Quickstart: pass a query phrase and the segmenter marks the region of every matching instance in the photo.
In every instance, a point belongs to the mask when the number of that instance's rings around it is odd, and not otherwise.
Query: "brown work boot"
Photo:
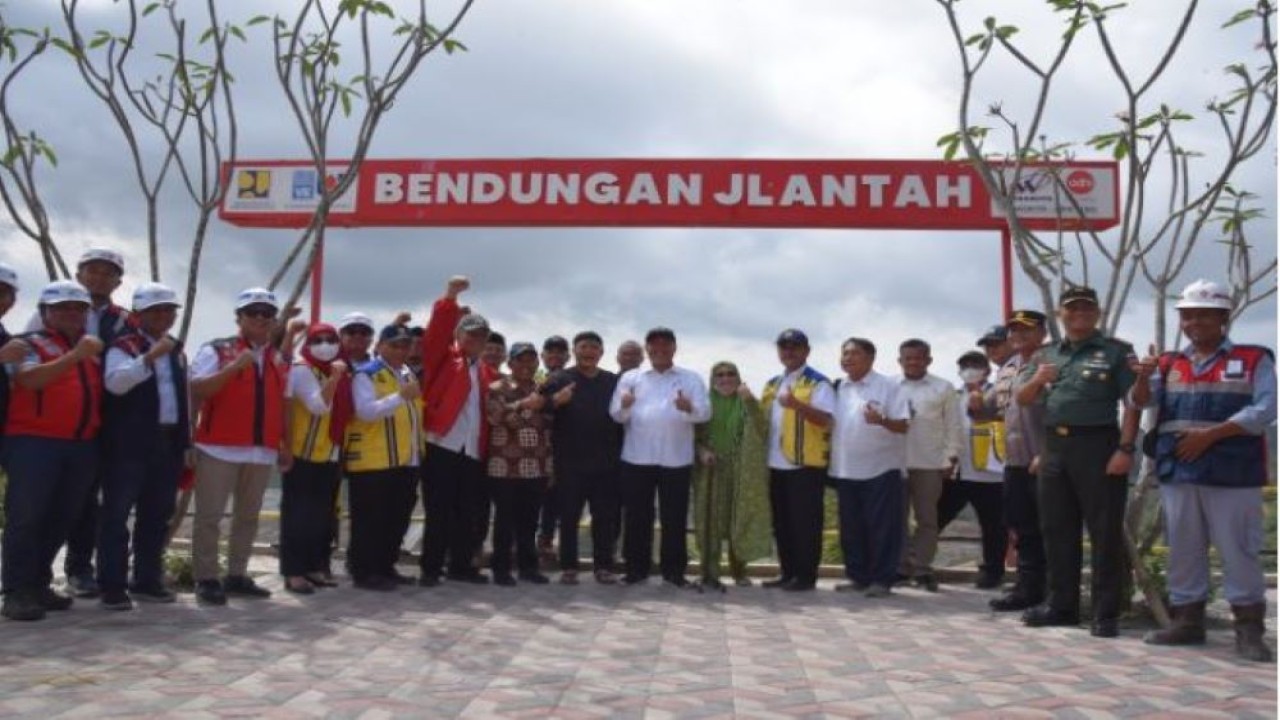
[[[1149,632],[1144,637],[1144,643],[1155,645],[1185,645],[1204,644],[1206,640],[1205,629],[1205,602],[1201,601],[1182,605],[1169,607],[1172,621],[1169,627]]]
[[[1264,602],[1251,605],[1242,606],[1232,605],[1233,612],[1237,654],[1245,659],[1261,662],[1270,662],[1273,654],[1264,641],[1266,605]]]

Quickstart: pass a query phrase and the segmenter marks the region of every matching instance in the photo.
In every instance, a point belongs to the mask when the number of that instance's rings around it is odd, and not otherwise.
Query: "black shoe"
[[[438,575],[432,574],[427,574],[423,573],[418,579],[417,584],[419,587],[432,588],[439,586],[441,581]]]
[[[65,595],[59,593],[48,587],[45,587],[35,592],[34,597],[44,610],[49,611],[65,611],[70,609],[73,603],[73,599]]]
[[[646,582],[648,578],[644,575],[634,574],[627,573],[622,580],[622,585],[629,586],[640,584]]]
[[[937,593],[939,589],[938,583],[936,578],[933,574],[928,573],[919,575],[915,579],[915,584],[919,587],[931,593]]]
[[[448,580],[480,585],[489,583],[489,579],[487,575],[475,570],[459,572],[450,572],[445,575]]]
[[[227,576],[224,580],[224,592],[228,595],[233,595],[254,598],[264,599],[271,597],[271,591],[261,587],[256,584],[253,579],[247,576]]]
[[[784,576],[771,580],[760,583],[762,587],[771,589],[784,587],[792,582],[793,578],[789,577]]]
[[[177,599],[177,595],[163,586],[144,587],[134,586],[129,589],[130,595],[138,602],[161,603],[175,603]]]
[[[855,582],[850,582],[837,584],[834,588],[836,592],[853,592],[860,593],[864,592],[870,587],[869,583]]]
[[[391,592],[396,590],[399,586],[396,581],[388,577],[378,576],[368,576],[353,581],[353,586],[360,589],[382,592]]]
[[[100,605],[103,609],[115,611],[129,611],[134,609],[134,604],[128,592],[124,590],[104,590],[99,601]]]
[[[816,585],[815,581],[811,580],[807,580],[793,579],[791,582],[781,587],[782,591],[793,592],[798,592],[811,591],[815,589]]]
[[[493,583],[498,586],[507,587],[513,587],[517,585],[516,579],[509,573],[495,573],[493,579]]]
[[[1090,633],[1093,637],[1104,638],[1114,638],[1119,636],[1119,632],[1118,623],[1116,618],[1103,618],[1094,620],[1091,626]]]
[[[1003,577],[994,575],[989,573],[980,573],[974,583],[976,588],[986,590],[999,588],[1003,583]]]
[[[998,612],[1008,612],[1024,610],[1034,607],[1042,602],[1042,599],[1028,596],[1015,589],[1007,593],[1001,597],[990,600],[988,604],[991,609]]]
[[[0,615],[14,621],[36,621],[44,619],[46,612],[32,592],[14,591],[5,595],[2,606],[0,606]]]
[[[227,605],[227,597],[220,582],[216,580],[205,580],[198,582],[196,592],[197,601],[201,604],[219,606]]]
[[[664,584],[667,584],[678,589],[683,589],[691,586],[689,582],[683,575],[664,576]]]
[[[67,577],[67,586],[69,590],[74,597],[89,599],[96,598],[100,595],[100,587],[91,573],[82,573],[73,575]]]
[[[393,569],[390,579],[394,581],[397,585],[404,586],[409,586],[413,585],[418,581],[413,577],[404,575]]]
[[[897,573],[894,578],[893,585],[895,586],[904,585],[910,583],[912,579],[909,575],[901,573]]]
[[[318,588],[329,588],[338,587],[338,583],[334,581],[331,574],[322,572],[320,573],[311,573],[304,576],[314,586]]]
[[[1054,609],[1046,605],[1042,605],[1027,610],[1022,616],[1022,623],[1029,627],[1074,626],[1079,625],[1079,617],[1077,613]]]
[[[284,585],[284,589],[291,594],[306,595],[313,595],[316,591],[314,585],[304,577],[299,576],[296,578],[286,578]]]
[[[527,582],[531,584],[540,585],[548,584],[550,581],[548,577],[537,571],[521,571],[518,575],[519,581]]]

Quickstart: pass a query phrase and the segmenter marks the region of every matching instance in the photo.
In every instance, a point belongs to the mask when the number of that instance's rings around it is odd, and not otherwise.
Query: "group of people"
[[[897,378],[876,371],[877,347],[867,338],[851,337],[840,346],[841,377],[831,380],[809,364],[809,338],[793,327],[775,338],[781,370],[755,397],[732,362],[715,363],[708,379],[675,364],[676,334],[664,326],[618,348],[619,373],[602,368],[606,344],[597,332],[511,345],[458,299],[471,283],[452,277],[421,328],[405,313],[378,331],[370,317],[354,312],[335,324],[286,322],[274,292],[252,287],[235,298],[236,334],[201,345],[190,362],[171,332],[180,306],[173,290],[155,282],[138,285],[128,312],[110,301],[125,269],[118,252],[93,248],[81,258],[75,280],[47,284],[30,328],[12,337],[0,327],[1,459],[9,479],[3,539],[3,616],[32,621],[73,601],[52,588],[54,557],[66,543],[68,588],[116,611],[175,598],[163,581],[162,556],[183,468],[194,468],[193,569],[200,603],[222,605],[228,596],[269,597],[246,572],[264,494],[274,468],[282,470],[280,568],[286,590],[303,595],[336,584],[330,569],[343,479],[350,520],[346,567],[355,588],[387,592],[409,583],[549,583],[540,560],[559,534],[559,583],[579,583],[578,526],[589,507],[593,577],[599,583],[641,584],[652,574],[655,515],[660,532],[658,570],[670,586],[722,589],[722,559],[734,584],[749,585],[748,564],[775,552],[781,573],[763,586],[796,593],[815,589],[821,559],[825,488],[835,487],[846,581],[835,590],[882,598],[903,582],[938,591],[933,565],[940,530],[972,503],[983,533],[979,588],[1001,588],[1010,534],[1017,552],[1016,580],[990,607],[1020,612],[1029,627],[1079,624],[1083,528],[1090,535],[1092,634],[1115,637],[1127,569],[1122,524],[1141,410],[1156,408],[1151,455],[1160,478],[1170,545],[1169,584],[1175,624],[1146,638],[1161,644],[1203,643],[1209,543],[1222,557],[1241,655],[1264,661],[1265,588],[1260,563],[1262,486],[1268,481],[1264,431],[1275,419],[1275,366],[1269,350],[1227,340],[1232,298],[1215,283],[1193,282],[1176,303],[1188,347],[1139,359],[1128,344],[1101,335],[1097,294],[1087,287],[1067,288],[1060,299],[1061,340],[1047,343],[1049,318],[1034,310],[1017,310],[957,360],[962,388],[932,373],[930,344],[913,338],[899,344]],[[420,494],[426,520],[417,578],[402,576],[396,565]],[[19,283],[13,270],[0,264],[0,318],[13,304]],[[701,578],[688,580],[690,517],[699,551]],[[227,502],[233,505],[225,570],[218,553]],[[490,535],[487,575],[482,548]]]

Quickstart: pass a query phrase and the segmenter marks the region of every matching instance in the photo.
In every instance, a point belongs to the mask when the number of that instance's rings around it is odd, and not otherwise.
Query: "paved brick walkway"
[[[581,718],[804,717],[1276,717],[1276,666],[1237,662],[1232,655],[1230,630],[1215,629],[1205,649],[1155,649],[1141,643],[1139,628],[1126,628],[1121,640],[1094,640],[1082,629],[1026,630],[1013,617],[986,612],[987,592],[947,585],[938,596],[909,588],[884,601],[833,593],[828,581],[815,593],[792,594],[753,588],[704,595],[660,586],[602,587],[588,581],[582,585],[506,588],[446,585],[381,594],[342,587],[304,598],[281,593],[266,601],[235,600],[226,608],[200,608],[188,594],[173,606],[143,606],[131,613],[107,613],[88,601],[38,624],[0,623],[0,715],[44,718],[177,715],[184,717],[538,717]],[[278,590],[278,579],[267,575],[263,583]]]

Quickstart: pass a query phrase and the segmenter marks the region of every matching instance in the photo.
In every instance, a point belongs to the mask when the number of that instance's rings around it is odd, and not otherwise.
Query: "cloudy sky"
[[[480,0],[459,31],[470,52],[430,58],[387,117],[370,154],[386,158],[478,157],[937,158],[936,139],[955,128],[960,73],[944,14],[933,0],[778,3],[744,0],[574,2],[570,0]],[[882,348],[879,370],[895,372],[896,344],[914,335],[934,343],[937,372],[954,380],[954,361],[1000,313],[997,233],[826,230],[588,229],[377,229],[330,231],[324,318],[360,309],[382,323],[403,308],[419,319],[451,274],[466,274],[474,281],[467,300],[513,341],[596,328],[611,346],[656,324],[673,326],[681,339],[678,361],[702,372],[719,358],[736,359],[755,386],[776,370],[772,339],[784,326],[804,327],[813,339],[815,366],[837,374],[838,342],[851,335],[868,336]],[[117,300],[124,301],[145,271],[143,204],[115,126],[63,57],[42,57],[14,90],[15,115],[55,145],[61,164],[42,176],[56,237],[72,259],[90,244],[122,248],[131,268]],[[296,236],[293,231],[239,229],[218,222],[209,237],[191,339],[198,342],[231,331],[231,298],[241,288],[266,282]],[[1237,59],[1258,65],[1255,31],[1218,29],[1239,3],[1204,3],[1183,52],[1151,96],[1192,112],[1227,92],[1221,67]],[[303,158],[304,148],[271,73],[268,37],[259,30],[231,59],[241,117],[241,157]],[[1044,131],[1053,139],[1076,141],[1113,128],[1121,97],[1090,34],[1063,68]],[[1176,22],[1168,0],[1141,0],[1120,15],[1115,31],[1120,52],[1144,74]],[[1031,2],[963,2],[965,30],[976,32],[985,14],[1006,12],[1032,50],[1043,54],[1061,30],[1060,19]],[[174,187],[162,210],[163,279],[182,289],[193,215]],[[1263,196],[1268,216],[1254,227],[1254,243],[1269,262],[1276,248],[1274,144],[1246,167],[1237,183]],[[33,243],[0,224],[1,258],[18,266],[25,284],[8,326],[30,315],[42,272]],[[1031,91],[1026,76],[1007,63],[995,63],[977,91],[976,108],[1001,100],[1012,113],[1025,112]],[[1152,336],[1152,297],[1139,285],[1119,333],[1143,347]],[[1247,316],[1234,331],[1239,340],[1277,344],[1274,299]],[[59,27],[55,2],[23,2],[3,9],[13,25]],[[218,2],[225,19],[275,11],[289,16],[296,2]],[[1211,167],[1221,142],[1212,124],[1186,128],[1183,143],[1206,153],[1203,164]],[[1205,251],[1183,277],[1221,276],[1221,258]],[[86,29],[111,23],[113,2],[87,2]],[[335,131],[335,155],[349,147],[350,126]],[[1017,304],[1037,302],[1028,284],[1018,278]],[[431,5],[442,19],[457,2]]]

